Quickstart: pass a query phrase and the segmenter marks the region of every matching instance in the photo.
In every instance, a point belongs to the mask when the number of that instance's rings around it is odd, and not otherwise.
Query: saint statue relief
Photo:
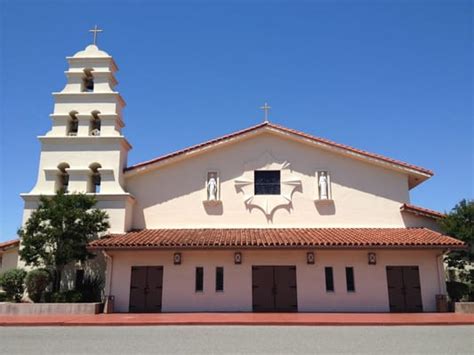
[[[207,184],[208,192],[208,200],[211,201],[216,201],[217,199],[217,182],[215,174],[211,174]]]
[[[321,172],[319,178],[319,182],[318,180],[320,195],[320,199],[328,199],[328,180],[326,174],[326,172]]]

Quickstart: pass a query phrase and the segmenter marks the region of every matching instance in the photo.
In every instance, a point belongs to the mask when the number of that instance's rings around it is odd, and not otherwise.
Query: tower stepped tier
[[[30,193],[22,194],[25,204],[24,222],[36,207],[40,195],[52,195],[62,189],[68,193],[81,192],[95,195],[98,201],[98,207],[107,211],[111,220],[111,231],[122,232],[129,229],[131,208],[134,198],[126,192],[123,171],[127,164],[127,156],[131,146],[121,132],[125,125],[122,116],[122,111],[126,104],[120,93],[114,90],[118,83],[115,76],[118,68],[112,57],[94,45],[89,45],[82,51],[67,59],[69,67],[65,73],[67,81],[62,91],[53,93],[54,103],[53,112],[50,116],[52,123],[51,129],[44,135],[38,137],[41,143],[40,165],[36,184]]]

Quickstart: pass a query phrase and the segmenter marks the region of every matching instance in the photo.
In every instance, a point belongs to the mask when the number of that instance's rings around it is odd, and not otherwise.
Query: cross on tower
[[[269,111],[271,108],[267,103],[266,101],[264,104],[264,106],[260,107],[264,112],[264,122],[268,122],[268,115]]]
[[[98,27],[96,24],[94,28],[88,31],[93,33],[93,45],[96,45],[97,41],[97,34],[101,32],[103,32],[103,30],[102,29],[98,29]]]

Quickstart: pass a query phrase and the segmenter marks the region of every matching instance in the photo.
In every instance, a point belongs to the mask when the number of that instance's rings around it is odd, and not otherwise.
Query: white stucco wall
[[[37,182],[29,194],[48,194],[55,193],[56,189],[56,181],[59,171],[57,168],[59,164],[67,163],[71,169],[67,170],[70,176],[69,181],[69,191],[86,192],[90,170],[89,168],[92,163],[99,163],[103,169],[110,170],[110,173],[102,174],[103,176],[101,187],[101,192],[106,193],[124,193],[124,190],[120,184],[119,176],[121,176],[123,167],[121,163],[123,160],[121,156],[127,154],[127,149],[122,143],[121,138],[117,137],[87,137],[83,138],[75,137],[69,137],[61,139],[48,140],[42,143],[42,150],[40,156],[40,161]]]
[[[403,220],[406,226],[409,227],[425,227],[432,230],[439,232],[442,232],[437,220],[433,218],[428,217],[405,212],[402,213]]]
[[[18,250],[18,248],[12,248],[5,251],[0,251],[0,257],[2,260],[0,267],[0,274],[3,272],[17,267],[19,259]]]
[[[261,226],[356,227],[401,227],[405,225],[399,209],[401,204],[409,201],[407,175],[323,150],[269,133],[262,134],[234,144],[224,146],[194,157],[144,173],[126,176],[126,190],[136,197],[137,202],[134,208],[133,221],[133,228],[243,227]],[[241,177],[246,163],[258,159],[268,151],[275,159],[289,162],[294,177],[301,180],[302,184],[293,194],[291,206],[278,208],[269,220],[259,208],[247,209],[244,203],[244,195],[236,190],[235,181]],[[220,172],[221,205],[205,205],[202,201],[206,199],[205,180],[208,171],[216,171]],[[315,175],[316,170],[328,170],[331,178],[333,202],[329,201],[317,203],[317,187]]]
[[[131,229],[131,213],[134,203],[134,199],[127,194],[108,195],[102,194],[89,194],[95,196],[97,203],[95,207],[106,212],[108,216],[110,225],[108,232],[113,233],[123,233]],[[33,196],[24,196],[25,202],[23,213],[23,224],[25,223],[34,211],[38,208],[39,200],[39,196]],[[44,194],[48,196],[52,194]]]
[[[435,311],[435,295],[445,292],[444,285],[440,280],[438,273],[440,251],[432,250],[375,250],[377,257],[377,265],[367,265],[367,250],[315,250],[316,262],[313,266],[306,264],[306,250],[242,250],[243,262],[240,266],[233,263],[234,249],[224,251],[181,251],[183,260],[181,265],[173,265],[173,251],[140,251],[130,252],[120,251],[110,252],[113,258],[113,268],[110,293],[115,296],[115,309],[119,312],[128,312],[129,302],[131,266],[163,266],[163,291],[162,308],[163,312],[186,311],[252,311],[252,265],[295,265],[297,274],[298,310],[302,312],[318,311],[331,312],[356,311],[361,312],[389,312],[386,266],[391,265],[419,266],[422,299],[424,312]],[[346,292],[345,266],[354,266],[356,292]],[[326,292],[324,270],[325,266],[332,266],[334,271],[335,292]],[[195,293],[195,269],[198,265],[204,267],[204,292]],[[215,270],[217,266],[224,266],[224,292],[215,292]]]

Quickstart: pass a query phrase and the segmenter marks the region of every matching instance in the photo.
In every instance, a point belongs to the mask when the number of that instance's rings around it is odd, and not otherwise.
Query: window
[[[70,118],[68,122],[67,131],[67,135],[70,136],[77,136],[78,128],[78,123],[77,112],[73,111],[69,113]]]
[[[83,82],[82,89],[83,92],[93,92],[94,88],[94,82],[92,73],[92,69],[85,69],[84,72]]]
[[[347,291],[350,292],[355,292],[355,291],[354,272],[353,267],[346,267],[346,281]]]
[[[91,171],[90,175],[90,179],[89,183],[88,192],[95,193],[100,193],[101,189],[101,176],[99,170],[101,167],[101,165],[97,163],[92,163],[89,167]]]
[[[0,269],[2,268],[2,264],[3,262],[2,257],[0,254]]]
[[[196,267],[196,272],[195,287],[195,291],[198,292],[202,292],[203,290],[203,271],[203,267]]]
[[[256,170],[254,173],[254,195],[280,195],[280,171],[269,170],[267,171],[260,171]]]
[[[223,291],[224,289],[224,268],[222,267],[216,267],[216,291]]]
[[[325,267],[325,273],[326,287],[326,291],[329,292],[333,292],[334,290],[333,270],[333,268],[331,267]]]

